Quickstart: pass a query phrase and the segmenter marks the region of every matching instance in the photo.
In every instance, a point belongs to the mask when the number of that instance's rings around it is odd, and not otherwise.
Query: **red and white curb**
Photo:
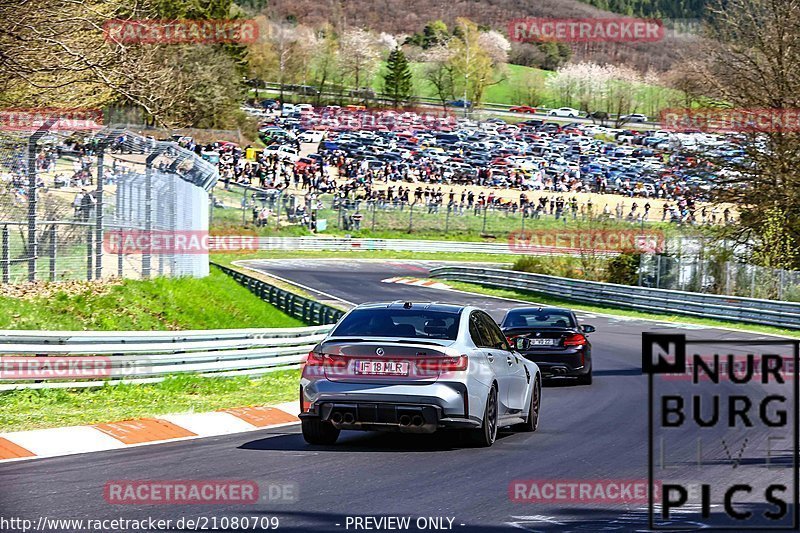
[[[161,415],[156,417],[82,426],[74,426],[14,432],[0,433],[0,462],[22,460],[118,449],[134,446],[239,433],[298,423],[299,405],[295,401],[271,407],[251,407],[224,409],[214,412]]]
[[[383,283],[394,283],[418,286],[443,290],[451,290],[450,286],[441,282],[429,279],[409,277],[393,277],[382,280]]]

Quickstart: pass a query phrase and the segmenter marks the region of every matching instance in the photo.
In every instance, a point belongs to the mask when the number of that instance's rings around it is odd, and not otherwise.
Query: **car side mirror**
[[[522,351],[530,349],[531,345],[531,341],[527,338],[522,337],[518,337],[514,339],[514,346],[518,351]]]
[[[583,325],[582,324],[581,329],[584,333],[592,333],[596,331],[596,329],[594,326],[590,325]]]

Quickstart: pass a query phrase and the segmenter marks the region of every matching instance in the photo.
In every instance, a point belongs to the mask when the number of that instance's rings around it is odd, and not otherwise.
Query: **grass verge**
[[[92,424],[175,413],[212,411],[227,408],[280,403],[296,399],[299,379],[299,370],[285,370],[271,373],[261,377],[252,379],[245,377],[207,378],[191,375],[175,376],[157,384],[104,386],[96,389],[72,389],[19,390],[0,393],[0,431],[16,431],[75,425]]]
[[[20,297],[0,296],[0,329],[83,330],[158,330],[299,327],[304,324],[264,302],[219,270],[212,267],[210,276],[204,279],[188,278],[159,278],[144,281],[132,280],[104,283],[74,283],[61,290],[58,285],[40,284],[29,288],[30,296]]]
[[[442,279],[445,283],[455,289],[474,293],[526,301],[546,305],[567,307],[588,312],[643,319],[658,320],[667,322],[702,325],[712,327],[734,329],[752,333],[762,333],[794,338],[800,338],[800,331],[783,329],[774,327],[751,324],[744,324],[704,318],[654,313],[649,313],[606,306],[589,305],[534,292],[510,289],[502,289],[464,282],[446,280]]]

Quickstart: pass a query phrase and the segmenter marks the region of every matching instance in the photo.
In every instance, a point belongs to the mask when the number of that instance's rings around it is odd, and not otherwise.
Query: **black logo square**
[[[671,374],[686,373],[686,338],[684,334],[664,334],[642,333],[642,368],[644,374]]]

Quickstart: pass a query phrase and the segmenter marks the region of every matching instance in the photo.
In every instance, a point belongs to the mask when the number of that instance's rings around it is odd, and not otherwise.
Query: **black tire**
[[[539,379],[536,379],[529,407],[528,416],[525,423],[515,425],[513,429],[520,432],[534,432],[537,430],[539,423],[539,416],[541,404],[541,383]]]
[[[470,437],[473,444],[479,447],[490,447],[495,442],[498,429],[498,416],[497,389],[492,387],[487,397],[483,420],[482,427],[478,429],[470,430]]]
[[[591,370],[587,374],[579,376],[577,380],[578,384],[583,385],[591,385],[593,380],[592,374]]]
[[[305,419],[301,421],[302,433],[305,441],[310,444],[321,445],[330,445],[335,443],[341,431],[336,428],[329,422],[316,419]]]

